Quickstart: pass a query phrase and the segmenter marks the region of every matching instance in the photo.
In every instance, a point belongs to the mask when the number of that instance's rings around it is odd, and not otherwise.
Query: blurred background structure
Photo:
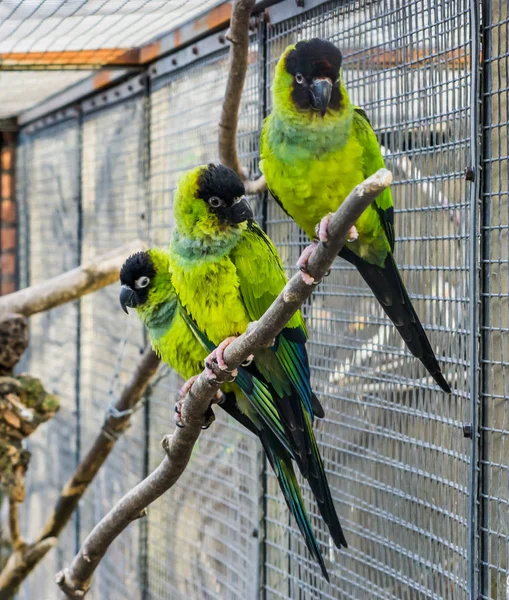
[[[148,518],[135,522],[113,545],[97,571],[90,599],[243,599],[503,599],[509,598],[509,223],[508,124],[509,9],[506,0],[434,2],[423,0],[260,1],[253,16],[250,60],[239,125],[238,146],[244,166],[257,176],[259,128],[271,108],[270,86],[274,67],[285,45],[314,35],[332,40],[344,51],[344,76],[354,101],[367,111],[395,175],[396,258],[413,301],[454,390],[451,398],[438,391],[411,355],[354,269],[340,260],[306,307],[314,385],[328,416],[315,427],[338,510],[351,548],[337,553],[313,507],[313,519],[332,577],[328,585],[310,560],[256,441],[223,415],[200,438],[190,465],[176,487],[149,509]],[[172,192],[179,176],[192,166],[217,159],[217,126],[227,74],[229,2],[101,0],[4,0],[0,5],[1,293],[47,279],[138,236],[150,244],[167,245],[172,225]],[[35,536],[62,486],[100,427],[106,407],[127,379],[147,339],[134,315],[129,318],[118,308],[118,287],[112,287],[30,319],[30,348],[23,366],[62,398],[61,412],[33,436],[24,523]],[[20,600],[55,597],[54,573],[67,564],[92,527],[114,502],[159,463],[162,453],[158,440],[172,427],[173,401],[180,381],[164,368],[149,389],[145,403],[79,507],[58,546],[21,587]],[[253,198],[260,221],[276,244],[291,275],[306,239],[269,196]]]

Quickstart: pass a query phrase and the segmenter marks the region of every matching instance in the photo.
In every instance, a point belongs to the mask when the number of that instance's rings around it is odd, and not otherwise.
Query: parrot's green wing
[[[275,405],[273,397],[273,392],[265,383],[260,376],[256,376],[249,372],[247,368],[239,367],[236,382],[248,399],[255,410],[268,427],[290,454],[293,459],[294,455],[289,442],[285,427],[281,420],[280,415]],[[179,304],[179,313],[186,322],[188,327],[193,333],[198,341],[207,352],[212,352],[216,347],[198,327],[190,315]]]
[[[294,440],[296,460],[302,473],[306,477],[317,500],[320,511],[329,528],[332,538],[338,547],[347,545],[333,502],[322,461],[312,427],[314,415],[324,416],[323,409],[311,389],[309,364],[305,346],[307,333],[302,315],[298,311],[278,337],[274,349],[278,361],[297,392],[301,402],[297,403],[292,397],[278,399],[278,409],[285,423],[293,422],[294,426],[289,428],[288,435]],[[238,244],[230,256],[236,267],[242,297],[250,319],[257,320],[263,315],[283,288],[287,281],[278,253],[270,240],[256,223],[251,223],[244,233],[242,242]],[[269,370],[274,363],[273,358],[268,366]],[[257,354],[255,362],[259,362]]]
[[[381,153],[377,138],[367,115],[363,109],[356,106],[354,110],[353,127],[354,134],[361,143],[363,150],[362,168],[364,177],[368,177],[373,174],[378,170],[385,167],[384,159]],[[394,211],[391,190],[387,187],[377,198],[374,205],[377,211],[392,251],[394,250],[395,237],[394,232]]]
[[[382,265],[364,260],[345,246],[338,254],[355,265],[390,319],[395,325],[410,350],[423,364],[444,391],[450,393],[450,387],[441,373],[440,367],[423,327],[409,297],[394,259],[393,254],[395,238],[394,233],[394,212],[390,189],[386,188],[377,198],[374,204],[391,251],[385,255]],[[363,175],[367,177],[385,166],[376,136],[364,111],[356,108],[354,112],[353,133],[363,146]]]
[[[240,242],[230,256],[236,267],[242,298],[250,319],[257,320],[265,313],[283,288],[287,281],[278,253],[270,240],[254,221],[246,229]],[[310,379],[310,372],[306,348],[307,332],[303,317],[299,310],[290,320],[276,340],[274,351],[285,374],[297,391],[312,420],[314,415],[323,417],[323,409],[311,390]],[[287,394],[290,390],[284,390]]]
[[[261,134],[260,141],[260,154],[261,158],[260,167],[263,173],[264,158],[267,158],[270,153],[270,145],[267,138],[271,120],[273,115],[268,115],[264,121]],[[268,191],[276,202],[285,213],[291,218],[291,216],[287,211],[277,195],[270,187],[267,182]]]

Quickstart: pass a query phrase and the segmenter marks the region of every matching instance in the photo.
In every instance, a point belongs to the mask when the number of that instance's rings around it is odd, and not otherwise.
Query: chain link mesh
[[[482,229],[470,240],[471,194],[464,172],[471,158],[471,71],[479,57],[471,56],[471,1],[446,2],[358,0],[326,3],[271,24],[261,23],[253,36],[238,136],[241,159],[253,178],[257,173],[259,135],[264,111],[270,111],[270,87],[276,62],[286,45],[314,35],[332,40],[344,51],[343,74],[353,101],[366,109],[395,178],[396,259],[413,302],[454,391],[450,398],[439,392],[402,341],[355,270],[340,259],[304,309],[309,328],[313,385],[328,415],[315,428],[335,502],[351,548],[335,551],[305,483],[302,488],[332,578],[327,585],[311,560],[255,439],[216,409],[216,424],[202,435],[180,484],[158,501],[114,543],[97,572],[90,598],[302,599],[467,599],[478,593],[469,586],[468,557],[479,553],[479,598],[506,599],[508,591],[508,385],[508,162],[507,125],[508,8],[503,0],[494,0],[482,14],[484,76]],[[227,52],[218,52],[165,75],[151,77],[145,92],[36,131],[26,128],[20,135],[17,170],[20,235],[20,285],[34,284],[139,236],[152,245],[167,245],[172,225],[172,194],[179,176],[192,166],[217,159],[217,127],[227,72]],[[59,488],[97,432],[110,399],[128,379],[145,341],[142,328],[120,312],[115,285],[79,301],[31,319],[31,349],[24,365],[64,399],[59,416],[35,434],[26,508],[34,535]],[[171,428],[174,398],[181,381],[173,372],[163,368],[148,392],[146,402],[86,496],[55,553],[25,583],[19,598],[38,599],[54,596],[53,573],[71,558],[77,545],[112,504],[161,460],[160,438]],[[270,198],[255,198],[256,213],[277,246],[290,276],[307,239]],[[465,437],[474,401],[481,411],[479,492],[471,483],[470,450],[479,440]],[[479,304],[482,340],[478,364],[470,364],[469,349],[479,332],[470,330],[469,308]],[[480,498],[479,548],[471,546],[470,495]],[[481,366],[481,400],[471,397],[470,382]],[[470,285],[472,269],[482,270],[481,297]],[[481,265],[469,264],[471,243],[480,243]]]

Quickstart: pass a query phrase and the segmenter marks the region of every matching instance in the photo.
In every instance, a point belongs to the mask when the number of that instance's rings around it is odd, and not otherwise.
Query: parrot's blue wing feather
[[[231,257],[236,267],[242,297],[250,319],[257,320],[265,313],[287,282],[283,267],[277,251],[270,240],[255,222],[249,224],[243,235],[243,239],[237,246]],[[311,389],[310,380],[310,372],[306,349],[307,331],[302,315],[299,311],[292,318],[277,338],[273,350],[288,379],[294,387],[312,420],[315,415],[323,417],[323,410]],[[254,261],[253,256],[260,256],[261,261]],[[291,390],[285,390],[288,394]]]

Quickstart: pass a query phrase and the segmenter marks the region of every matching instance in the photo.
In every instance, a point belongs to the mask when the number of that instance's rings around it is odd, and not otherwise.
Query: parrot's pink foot
[[[359,236],[358,232],[354,224],[350,229],[346,241],[351,243],[357,240]]]
[[[179,392],[179,396],[181,400],[183,400],[191,388],[194,382],[198,379],[199,375],[195,375],[188,379],[180,389]]]
[[[313,252],[317,246],[318,242],[314,241],[304,249],[297,262],[297,266],[301,272],[301,276],[304,282],[308,285],[315,285],[320,282],[315,282],[314,278],[308,274],[307,269],[307,265],[310,257]]]
[[[316,234],[319,241],[325,245],[328,241],[328,227],[330,223],[333,213],[329,213],[324,216],[320,222],[316,227]],[[347,236],[347,242],[353,242],[357,240],[359,236],[358,232],[354,224],[350,229]]]
[[[318,240],[324,244],[328,243],[328,227],[331,219],[334,213],[329,213],[323,217],[320,222],[316,227],[316,233]]]
[[[230,373],[234,379],[238,373],[237,369],[229,371],[227,366],[224,360],[224,352],[227,347],[236,339],[236,336],[230,336],[221,342],[217,347],[217,348],[210,353],[205,360],[206,369],[212,371],[211,367],[214,361],[216,362],[219,369],[226,372]]]

